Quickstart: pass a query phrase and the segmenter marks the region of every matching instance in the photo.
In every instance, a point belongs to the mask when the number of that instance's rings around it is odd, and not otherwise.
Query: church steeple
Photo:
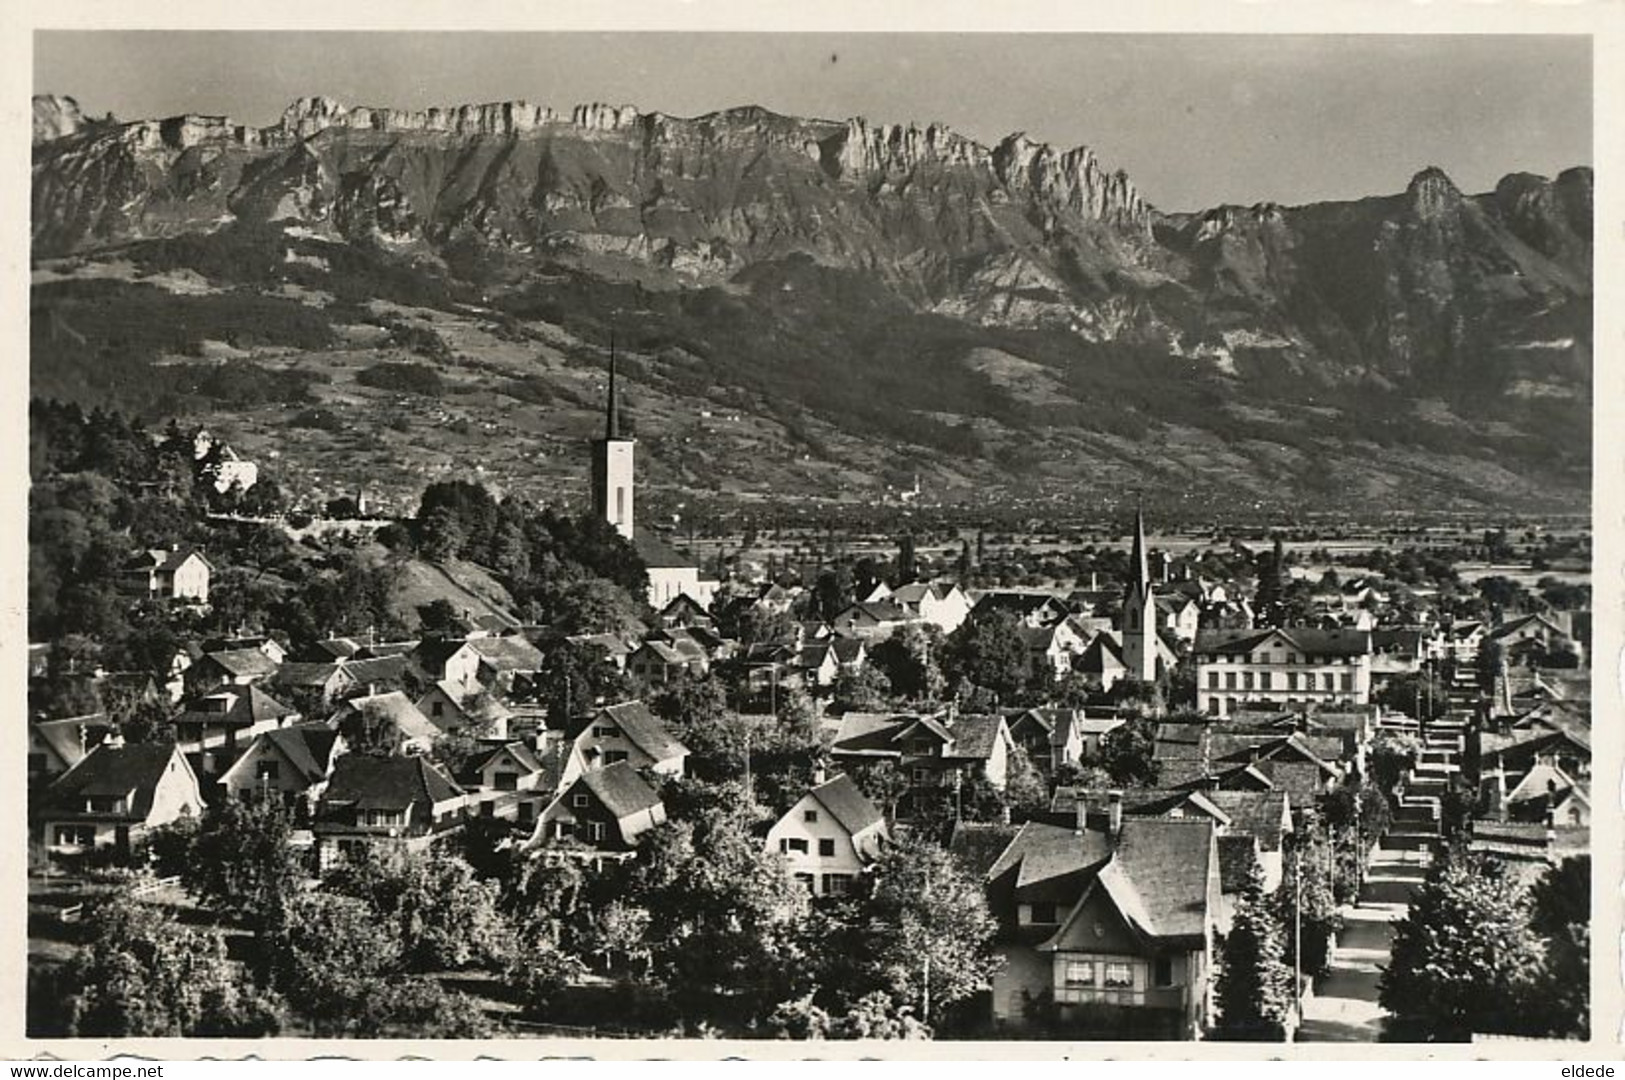
[[[1131,578],[1125,591],[1122,621],[1123,660],[1129,677],[1145,682],[1155,681],[1157,671],[1157,618],[1146,547],[1143,510],[1137,506],[1129,563]]]
[[[618,398],[616,380],[617,369],[614,336],[611,331],[608,388],[608,394],[605,439],[611,441],[620,440]]]
[[[611,523],[628,541],[634,537],[634,441],[622,435],[620,428],[616,357],[612,333],[610,341],[609,377],[604,436],[592,442],[591,498],[594,513]]]

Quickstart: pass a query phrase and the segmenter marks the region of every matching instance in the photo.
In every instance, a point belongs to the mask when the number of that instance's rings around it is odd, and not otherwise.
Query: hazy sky
[[[584,101],[628,103],[681,116],[752,103],[785,113],[839,119],[860,114],[875,122],[940,121],[985,143],[1017,130],[1060,146],[1091,145],[1107,168],[1125,168],[1148,200],[1168,211],[1265,200],[1292,203],[1395,192],[1426,164],[1440,165],[1467,191],[1487,190],[1508,171],[1555,172],[1592,161],[1591,50],[1589,39],[1575,36],[1329,36],[1089,34],[572,33],[50,32],[35,34],[34,90],[75,96],[87,111],[130,119],[190,112],[225,114],[254,125],[270,124],[295,97],[324,93],[348,103],[410,108],[518,98],[563,109]]]

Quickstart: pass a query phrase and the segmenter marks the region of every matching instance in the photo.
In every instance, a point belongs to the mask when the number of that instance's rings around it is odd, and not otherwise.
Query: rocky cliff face
[[[1465,194],[1437,167],[1420,170],[1404,192],[1340,204],[1225,206],[1194,214],[1160,214],[1086,146],[1064,151],[1016,133],[987,147],[944,126],[795,118],[750,106],[689,118],[596,103],[561,110],[515,101],[410,111],[349,105],[313,96],[293,102],[275,124],[259,130],[211,115],[88,125],[71,99],[36,99],[32,226],[38,258],[239,224],[280,228],[437,262],[452,254],[513,275],[539,263],[596,273],[620,263],[679,288],[738,287],[754,272],[803,257],[827,271],[856,275],[916,312],[947,316],[978,328],[1058,335],[1086,355],[1102,347],[1187,363],[1190,374],[1226,389],[1292,381],[1309,401],[1328,387],[1361,388],[1494,411],[1512,400],[1541,403],[1590,401],[1592,170],[1571,168],[1554,179],[1514,173],[1486,194]]]
[[[32,101],[32,113],[33,119],[32,140],[35,145],[74,134],[86,127],[86,121],[76,100],[71,97],[51,95],[35,95]]]

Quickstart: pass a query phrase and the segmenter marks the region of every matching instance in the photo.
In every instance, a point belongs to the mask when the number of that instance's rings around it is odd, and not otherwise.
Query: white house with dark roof
[[[789,873],[814,896],[844,895],[865,867],[879,855],[890,838],[883,813],[861,792],[851,778],[843,774],[814,786],[769,829],[763,849],[783,857]]]
[[[951,633],[959,627],[969,615],[972,607],[970,599],[957,583],[939,583],[915,582],[903,585],[892,591],[889,597],[891,603],[903,609],[913,620],[935,626],[945,634]]]
[[[1365,630],[1293,627],[1238,630],[1202,630],[1193,648],[1197,666],[1197,709],[1213,717],[1229,717],[1245,703],[1265,703],[1276,707],[1363,704],[1370,703],[1372,656],[1371,634]]]
[[[682,777],[688,749],[668,731],[663,722],[640,700],[599,708],[573,740],[573,751],[564,778],[565,783],[571,783],[579,773],[624,762],[635,770],[648,769],[665,776]]]
[[[326,869],[371,847],[397,847],[413,853],[425,851],[438,840],[462,827],[468,795],[439,765],[420,755],[391,756],[351,753],[338,758],[326,790],[321,797],[312,827],[322,868]]]
[[[28,777],[31,785],[56,778],[74,767],[96,748],[114,728],[105,713],[98,712],[79,716],[33,721],[29,724]]]
[[[205,807],[198,779],[180,749],[173,745],[133,744],[105,741],[50,786],[41,816],[43,838],[48,852],[70,854],[108,846],[126,851],[140,845],[150,830],[186,817],[198,818]]]
[[[174,721],[176,741],[186,753],[223,748],[231,750],[263,733],[295,721],[299,715],[295,709],[279,701],[255,684],[225,686],[187,701]]]
[[[209,599],[210,581],[213,567],[201,553],[192,548],[150,549],[136,557],[121,571],[119,582],[122,588],[129,593],[150,598],[206,604]]]
[[[1000,1028],[1018,1032],[1028,1026],[1037,1005],[1053,1005],[1059,1030],[1083,1038],[1196,1039],[1213,1020],[1212,934],[1221,910],[1221,871],[1216,828],[1209,818],[1124,818],[1119,811],[1103,826],[1082,828],[1033,821],[1022,826],[988,865],[985,851],[1009,833],[1005,830],[957,830],[949,850],[985,881],[989,908],[999,923],[994,949],[1006,962],[994,978],[991,999],[993,1019]]]
[[[260,649],[249,648],[205,653],[186,668],[182,677],[187,693],[196,694],[225,686],[246,686],[253,683],[268,680],[276,674],[280,665]]]
[[[443,732],[399,690],[353,698],[342,703],[329,722],[345,733],[352,745],[386,743],[399,752],[428,752]]]
[[[595,857],[629,854],[644,834],[666,821],[666,810],[657,792],[625,760],[599,768],[589,769],[566,782],[559,794],[544,810],[525,849],[529,852],[545,848],[564,855],[579,854]]]
[[[240,800],[274,798],[285,805],[313,812],[325,790],[339,759],[347,750],[342,736],[326,724],[297,724],[257,735],[243,753],[219,776],[218,785],[231,798]]]
[[[884,714],[847,712],[842,717],[830,751],[835,760],[849,766],[875,760],[888,760],[898,765],[917,792],[942,791],[979,777],[1000,790],[1006,782],[1010,752],[1014,745],[1004,716],[993,714],[951,714],[947,710],[929,714]]]

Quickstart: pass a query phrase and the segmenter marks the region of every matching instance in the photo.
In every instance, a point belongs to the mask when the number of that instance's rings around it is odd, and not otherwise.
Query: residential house
[[[636,770],[649,769],[663,776],[680,777],[684,774],[684,763],[689,751],[640,700],[599,708],[573,739],[574,754],[564,776],[564,783],[572,782],[579,772],[602,768],[624,762]]]
[[[443,732],[399,690],[358,697],[342,702],[330,721],[346,738],[352,747],[359,749],[387,749],[394,753],[429,752]]]
[[[620,634],[589,634],[572,636],[567,639],[570,643],[588,647],[601,653],[606,663],[610,663],[618,670],[625,671],[628,658],[635,648],[634,644]]]
[[[325,791],[338,761],[348,751],[344,739],[336,730],[324,724],[308,722],[265,732],[256,736],[242,755],[220,775],[218,782],[220,788],[230,799],[241,800],[272,798],[297,811],[301,817],[311,816]]]
[[[535,825],[541,813],[557,796],[567,756],[573,749],[566,744],[554,743],[538,750],[516,740],[494,748],[468,764],[464,786],[470,789],[470,816],[508,820],[528,831]]]
[[[288,660],[288,651],[277,639],[261,634],[250,634],[239,631],[239,636],[205,640],[203,644],[205,652],[233,651],[252,648],[262,651],[274,662],[280,665]]]
[[[1202,630],[1193,649],[1197,665],[1197,710],[1219,718],[1232,716],[1244,702],[1260,702],[1275,706],[1346,704],[1367,705],[1371,692],[1371,634],[1360,630],[1293,627],[1249,630]]]
[[[859,638],[869,641],[883,640],[913,620],[905,609],[887,599],[873,602],[854,603],[835,616],[831,624],[835,634]]]
[[[661,626],[669,628],[698,626],[713,627],[714,621],[708,611],[699,601],[685,593],[680,593],[658,612],[658,618]]]
[[[125,566],[120,575],[119,584],[128,593],[148,598],[202,604],[208,603],[212,565],[197,549],[176,547],[168,550],[156,549],[145,551]]]
[[[104,713],[98,712],[72,717],[33,721],[29,724],[28,779],[30,790],[37,790],[39,786],[67,772],[79,763],[115,729]]]
[[[842,774],[816,785],[799,799],[768,831],[764,850],[781,855],[788,872],[814,896],[844,895],[869,863],[877,857],[890,838],[884,816],[848,776]]]
[[[325,707],[342,698],[356,685],[354,679],[347,669],[348,665],[342,661],[333,660],[322,662],[309,662],[299,661],[283,663],[270,680],[270,684],[279,690],[298,695],[298,700],[309,700],[313,698]]]
[[[954,632],[970,614],[972,607],[970,599],[957,583],[916,582],[901,586],[892,592],[889,598],[891,603],[902,609],[913,621],[935,626],[945,634]]]
[[[1484,640],[1495,642],[1501,649],[1507,663],[1520,666],[1545,666],[1555,657],[1574,657],[1569,666],[1579,665],[1582,655],[1579,643],[1562,627],[1543,614],[1529,614],[1512,618],[1488,630]]]
[[[1155,597],[1156,619],[1159,629],[1184,644],[1193,644],[1201,624],[1202,607],[1198,600],[1182,593],[1173,593],[1166,595],[1160,593]]]
[[[834,641],[824,641],[803,646],[798,652],[794,664],[800,673],[803,683],[809,687],[822,689],[833,686],[842,669]]]
[[[1066,604],[1051,593],[1007,590],[994,590],[979,594],[967,617],[974,621],[989,617],[996,612],[1011,615],[1021,624],[1036,628],[1050,625],[1062,621],[1071,613]]]
[[[268,680],[277,673],[279,665],[262,651],[253,648],[206,653],[186,668],[183,676],[186,692],[195,696],[221,687],[242,686]]]
[[[494,689],[506,689],[516,676],[530,676],[540,671],[546,661],[540,649],[522,636],[485,636],[468,639],[467,644],[479,657],[474,677],[482,686]]]
[[[883,714],[850,712],[842,716],[831,749],[833,758],[848,767],[871,761],[891,761],[911,783],[911,804],[926,796],[943,796],[979,779],[1001,790],[1007,781],[1009,754],[1014,744],[1004,717],[999,715],[935,713],[931,714]]]
[[[1006,963],[994,977],[991,1006],[995,1025],[1012,1032],[1029,1031],[1045,1012],[1053,1017],[1045,1033],[1083,1038],[1197,1039],[1213,1020],[1213,934],[1221,908],[1221,869],[1215,824],[1207,818],[1126,818],[1119,803],[1103,827],[1078,828],[1036,821],[1026,823],[983,874],[989,906],[998,923],[996,950]],[[950,850],[965,848],[957,836]]]
[[[420,755],[384,756],[350,752],[337,759],[325,792],[321,795],[312,826],[321,867],[327,869],[369,849],[396,848],[419,854],[462,827],[467,794],[439,765]]]
[[[484,657],[467,640],[426,638],[412,649],[409,662],[411,671],[424,684],[444,683],[454,687],[459,694],[470,694],[484,688],[479,676]]]
[[[478,739],[507,741],[513,712],[492,694],[483,691],[472,694],[461,694],[454,683],[436,683],[416,700],[414,707],[425,716],[441,731],[448,734],[463,734]]]
[[[1027,651],[1028,669],[1031,677],[1042,683],[1063,677],[1070,671],[1075,658],[1084,652],[1086,643],[1072,628],[1066,619],[1043,626],[1033,626],[1023,623],[1016,628]]]
[[[142,744],[127,745],[115,739],[103,742],[49,787],[41,817],[45,846],[51,853],[72,854],[110,846],[125,852],[141,846],[150,830],[187,817],[200,817],[204,807],[199,782],[181,751],[174,745]]]
[[[628,762],[621,761],[598,768],[588,769],[567,782],[560,793],[545,809],[525,850],[547,849],[563,855],[584,854],[596,857],[630,854],[644,834],[666,822],[666,811],[659,795]]]
[[[256,685],[224,687],[189,700],[174,720],[176,742],[186,753],[223,749],[230,753],[260,734],[292,722],[298,718],[298,711],[276,699]]]

